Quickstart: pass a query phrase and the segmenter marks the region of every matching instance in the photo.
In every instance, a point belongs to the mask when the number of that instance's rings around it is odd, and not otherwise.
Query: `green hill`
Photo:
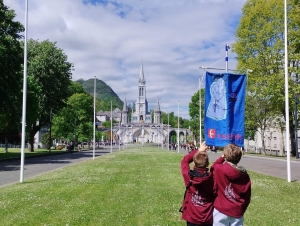
[[[109,86],[104,82],[102,80],[96,79],[96,98],[97,102],[96,107],[96,111],[102,110],[107,111],[109,111],[111,107],[111,101],[113,109],[117,108],[118,107],[121,111],[123,108],[123,103],[120,99],[118,95],[112,90],[110,86]],[[76,81],[77,83],[81,84],[85,92],[86,92],[92,95],[94,94],[94,79],[85,80],[81,79]]]

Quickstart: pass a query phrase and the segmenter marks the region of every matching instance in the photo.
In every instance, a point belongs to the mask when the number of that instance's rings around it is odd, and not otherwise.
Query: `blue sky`
[[[143,62],[147,88],[147,97],[150,109],[155,107],[158,95],[161,105],[161,110],[165,112],[174,112],[177,116],[178,100],[180,100],[180,117],[189,118],[188,107],[191,97],[197,91],[199,78],[203,72],[199,66],[211,66],[219,68],[225,68],[225,44],[232,45],[235,41],[235,31],[239,23],[242,8],[246,0],[114,0],[28,0],[29,4],[28,25],[28,38],[54,41],[68,56],[68,60],[74,64],[73,80],[82,79],[91,79],[95,76],[110,85],[123,101],[126,96],[127,101],[131,103],[136,101],[138,93],[137,87],[140,67]],[[24,24],[24,0],[4,0],[4,4],[15,10],[17,15],[16,19]],[[235,55],[229,51],[229,68],[234,69],[236,65]]]

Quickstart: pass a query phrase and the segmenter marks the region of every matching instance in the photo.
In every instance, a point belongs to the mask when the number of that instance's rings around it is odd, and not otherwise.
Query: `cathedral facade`
[[[99,111],[96,115],[97,121],[103,122],[104,121],[108,121],[112,118],[119,122],[114,124],[112,132],[109,128],[107,131],[108,141],[112,133],[112,140],[118,142],[125,143],[156,143],[160,145],[170,143],[170,136],[171,132],[178,134],[178,128],[171,128],[167,125],[162,123],[161,116],[161,112],[160,105],[158,97],[156,105],[152,115],[149,109],[146,93],[146,81],[144,73],[143,65],[142,63],[140,70],[139,78],[138,83],[138,97],[135,103],[133,111],[130,118],[129,110],[127,106],[126,97],[124,101],[123,109],[121,110],[117,108],[112,111]],[[190,131],[186,129],[180,129],[179,133],[179,137],[180,143],[186,142],[186,138]]]
[[[125,98],[123,109],[121,113],[121,119],[120,128],[116,132],[121,142],[129,143],[130,142],[137,142],[144,143],[148,142],[161,143],[165,143],[168,136],[167,125],[162,124],[161,119],[161,115],[159,99],[157,99],[157,103],[153,114],[153,118],[149,110],[147,98],[146,93],[146,81],[144,73],[143,65],[142,63],[140,70],[138,85],[138,97],[135,103],[134,111],[131,116],[131,120],[129,122],[129,113],[126,100]]]

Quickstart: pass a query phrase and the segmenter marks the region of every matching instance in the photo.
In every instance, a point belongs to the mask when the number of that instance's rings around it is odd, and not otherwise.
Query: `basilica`
[[[103,111],[99,111],[96,115],[97,121],[103,122],[104,121],[108,121],[112,118],[119,122],[113,126],[113,135],[112,139],[115,141],[125,143],[137,142],[142,144],[150,142],[161,144],[168,142],[170,130],[169,126],[163,124],[161,118],[161,113],[159,99],[157,99],[157,103],[153,113],[153,119],[148,107],[148,103],[146,95],[146,80],[144,74],[143,64],[142,63],[140,70],[138,85],[138,97],[135,103],[135,108],[131,115],[131,119],[129,119],[129,113],[126,98],[124,102],[123,109],[121,110],[117,108],[111,112]],[[107,134],[110,141],[110,130]]]

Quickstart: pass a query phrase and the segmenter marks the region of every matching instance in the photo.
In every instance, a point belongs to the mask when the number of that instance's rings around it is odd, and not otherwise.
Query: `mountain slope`
[[[102,110],[109,111],[110,109],[110,104],[111,102],[114,110],[117,106],[121,111],[123,107],[123,103],[115,92],[104,82],[102,80],[96,79],[96,89],[97,111]],[[76,81],[74,81],[82,85],[84,91],[92,95],[93,97],[94,93],[94,79],[85,80],[81,79]]]

